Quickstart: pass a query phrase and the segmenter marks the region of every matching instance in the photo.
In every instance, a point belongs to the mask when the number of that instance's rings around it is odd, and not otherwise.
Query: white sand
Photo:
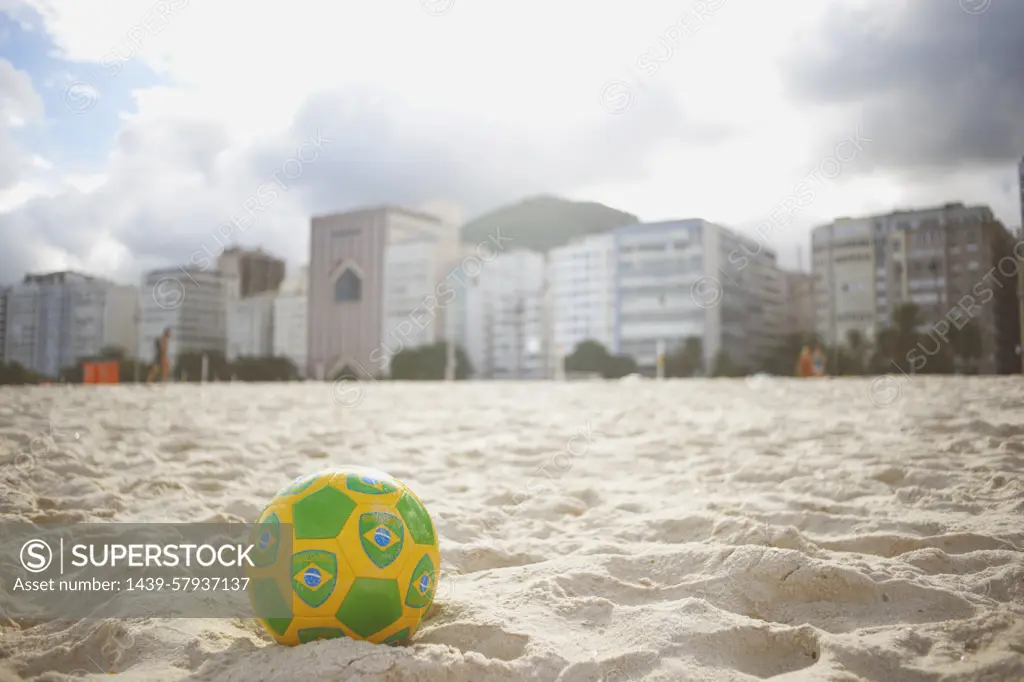
[[[57,443],[21,480],[5,472],[4,515],[39,521],[251,521],[265,501],[291,478],[335,464],[362,463],[382,468],[410,484],[426,503],[440,531],[444,576],[430,617],[409,647],[394,649],[339,639],[289,648],[271,643],[254,621],[158,619],[4,624],[0,680],[61,680],[79,669],[115,680],[267,680],[550,681],[733,680],[1024,680],[1024,384],[1019,379],[905,379],[898,397],[885,385],[873,404],[868,380],[799,381],[771,379],[636,383],[401,385],[369,386],[361,403],[343,408],[333,401],[330,385],[0,389],[0,451],[22,449],[54,423]]]

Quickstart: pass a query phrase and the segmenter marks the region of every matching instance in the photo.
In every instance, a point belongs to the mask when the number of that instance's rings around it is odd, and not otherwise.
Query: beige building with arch
[[[434,343],[445,335],[440,307],[432,299],[458,246],[458,227],[429,214],[394,206],[382,206],[316,217],[311,219],[307,377],[331,380],[345,374],[366,379],[387,373],[390,357],[403,349]]]

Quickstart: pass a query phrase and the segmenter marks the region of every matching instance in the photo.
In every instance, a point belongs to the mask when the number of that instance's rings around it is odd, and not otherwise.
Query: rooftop
[[[74,271],[68,270],[66,271],[59,271],[48,273],[38,273],[40,274],[27,273],[24,278],[24,283],[61,283],[70,280],[82,280],[89,281],[97,279],[93,276]]]
[[[361,208],[348,211],[340,211],[316,216],[312,216],[311,221],[315,221],[330,218],[368,213],[398,213],[406,216],[441,224],[442,220],[436,216],[395,205],[384,204],[382,205]]]

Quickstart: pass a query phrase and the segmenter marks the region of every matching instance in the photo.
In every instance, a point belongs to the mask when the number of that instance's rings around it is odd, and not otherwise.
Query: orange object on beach
[[[807,378],[814,375],[814,359],[809,347],[804,346],[801,351],[797,365],[797,375],[800,377]]]
[[[83,362],[83,384],[119,384],[119,365],[118,361],[108,361],[106,362]]]

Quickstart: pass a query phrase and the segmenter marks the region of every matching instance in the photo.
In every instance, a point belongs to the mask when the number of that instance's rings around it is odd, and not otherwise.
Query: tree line
[[[290,359],[283,357],[241,357],[229,362],[221,351],[211,350],[205,352],[191,351],[180,354],[171,370],[171,378],[180,382],[199,382],[203,375],[203,355],[207,357],[207,368],[206,379],[214,381],[245,381],[260,382],[293,381],[301,379],[298,369]],[[0,385],[29,385],[56,381],[63,383],[84,383],[83,363],[117,361],[119,368],[119,383],[145,382],[152,364],[128,356],[126,349],[110,346],[102,349],[98,355],[80,358],[75,364],[61,369],[57,377],[48,377],[27,369],[18,363],[0,363]]]
[[[787,336],[760,367],[739,366],[724,349],[718,352],[710,368],[705,367],[701,338],[692,337],[667,352],[664,358],[664,376],[671,378],[706,376],[719,377],[740,377],[756,371],[792,377],[800,350],[807,345],[818,346],[826,356],[828,374],[850,376],[882,374],[897,371],[924,374],[977,374],[984,348],[977,322],[971,319],[961,326],[952,325],[940,335],[933,329],[922,333],[925,322],[918,305],[906,304],[895,311],[890,325],[880,331],[872,344],[863,332],[855,329],[848,332],[844,343],[828,346],[813,332],[794,333]],[[300,372],[290,359],[282,357],[242,357],[230,362],[220,350],[193,351],[180,354],[171,374],[176,381],[199,382],[202,377],[203,355],[207,358],[207,380],[267,382],[301,380]],[[629,355],[613,354],[597,341],[587,340],[580,343],[564,361],[566,373],[595,375],[607,379],[616,379],[638,372],[637,362]],[[392,358],[388,378],[395,380],[443,380],[447,361],[446,342],[404,349]],[[82,362],[117,360],[119,365],[121,383],[145,381],[150,365],[131,358],[123,348],[106,347],[97,356],[81,359],[73,366],[62,369],[57,381],[80,384],[83,379]],[[14,363],[0,363],[0,385],[36,384],[53,380]],[[464,380],[473,376],[474,370],[464,350],[457,346],[455,379]]]
[[[761,372],[782,376],[793,376],[800,353],[804,346],[818,347],[827,358],[826,369],[830,375],[854,376],[883,374],[897,371],[922,374],[977,374],[984,349],[978,323],[971,318],[959,326],[951,324],[940,333],[936,326],[926,331],[921,331],[927,324],[918,306],[909,302],[896,310],[889,325],[879,331],[872,344],[863,331],[850,329],[843,343],[828,345],[815,332],[797,332],[786,336],[759,367],[745,367],[734,361],[725,350],[719,350],[710,368],[705,366],[702,340],[697,337],[688,338],[667,352],[664,358],[664,375],[669,378],[706,376],[717,377],[735,377]],[[566,371],[597,374],[605,378],[616,378],[637,371],[632,358],[611,355],[599,342],[582,341],[565,360]]]

